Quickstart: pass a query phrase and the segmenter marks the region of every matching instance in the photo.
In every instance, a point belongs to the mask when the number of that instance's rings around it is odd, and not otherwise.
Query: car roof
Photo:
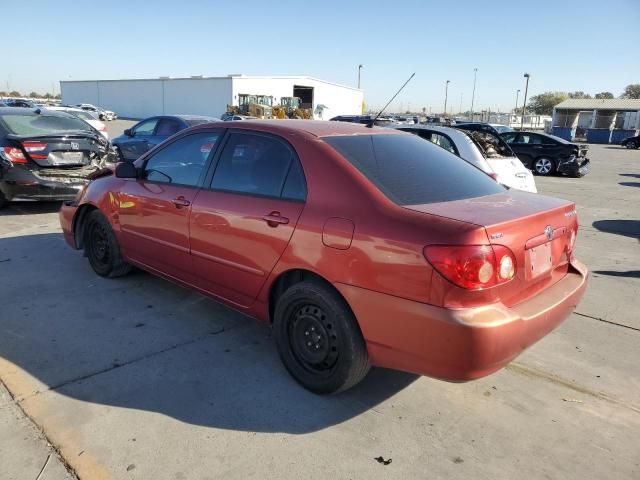
[[[363,124],[356,123],[316,120],[287,119],[280,120],[249,120],[236,123],[226,128],[233,128],[252,129],[282,134],[303,132],[318,137],[351,135],[400,134],[404,133],[393,129],[374,126],[370,128]],[[195,128],[206,128],[206,125],[194,127]]]
[[[202,119],[207,120],[219,120],[219,119],[215,117],[199,115],[185,114],[177,114],[175,115],[166,115],[163,117],[172,117],[184,120],[198,120]]]

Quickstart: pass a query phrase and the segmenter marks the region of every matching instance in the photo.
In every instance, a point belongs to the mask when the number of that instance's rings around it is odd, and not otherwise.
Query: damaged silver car
[[[117,159],[110,143],[95,129],[85,122],[67,113],[42,109],[8,108],[0,109],[0,207],[13,200],[72,200],[87,182],[111,163]]]

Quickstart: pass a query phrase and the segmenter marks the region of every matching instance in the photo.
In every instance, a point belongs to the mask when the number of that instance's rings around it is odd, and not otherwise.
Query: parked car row
[[[96,274],[106,277],[122,276],[136,266],[202,292],[249,315],[272,324],[276,346],[287,371],[303,386],[316,393],[334,393],[350,388],[363,379],[372,364],[453,381],[473,380],[497,371],[561,323],[579,303],[587,285],[587,270],[573,255],[578,228],[575,203],[503,187],[466,159],[467,151],[428,139],[394,129],[366,127],[349,123],[302,120],[207,122],[178,132],[137,159],[100,171],[75,199],[62,205],[60,220],[66,241],[73,249],[82,249]],[[433,129],[444,138],[476,145],[475,135],[458,130],[455,138]],[[133,139],[141,129],[156,133],[163,118],[154,118],[154,128],[142,122],[132,129]],[[22,155],[31,155],[30,139],[11,138]]]

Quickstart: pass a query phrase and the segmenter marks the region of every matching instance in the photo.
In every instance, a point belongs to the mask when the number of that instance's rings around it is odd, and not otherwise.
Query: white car
[[[87,111],[94,112],[98,116],[100,120],[104,120],[109,121],[114,120],[118,117],[114,112],[102,109],[91,104],[87,104],[83,103],[84,104],[78,104],[74,107]]]
[[[508,187],[530,192],[537,193],[534,177],[531,171],[524,166],[504,140],[489,132],[472,132],[449,127],[425,125],[402,125],[394,128],[415,134],[438,145],[463,159],[482,170],[493,178],[499,183]]]
[[[48,110],[63,111],[73,115],[83,120],[101,133],[108,141],[109,135],[106,129],[106,124],[99,119],[96,113],[78,108],[62,107],[47,107]]]

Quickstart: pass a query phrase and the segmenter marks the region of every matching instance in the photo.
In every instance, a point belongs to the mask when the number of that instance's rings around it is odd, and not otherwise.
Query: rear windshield
[[[88,111],[71,111],[73,112],[68,112],[68,113],[84,120],[97,120],[97,119],[93,114]]]
[[[473,198],[502,192],[506,190],[484,173],[465,161],[428,141],[417,136],[408,135],[362,135],[326,137],[322,139],[336,150],[390,199],[400,205],[415,205]]]
[[[39,115],[0,114],[0,122],[9,133],[17,135],[23,135],[27,136],[34,135],[40,135],[63,132],[91,131],[91,127],[83,121],[74,117],[61,117],[41,114]]]

